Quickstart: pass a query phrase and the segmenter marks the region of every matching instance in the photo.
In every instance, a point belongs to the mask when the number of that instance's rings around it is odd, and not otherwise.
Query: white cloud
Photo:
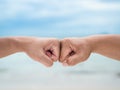
[[[87,18],[85,17],[77,18],[79,17],[77,17],[72,20],[63,22],[59,22],[55,24],[57,25],[54,26],[59,27],[71,27],[82,26],[86,25],[87,26],[104,26],[109,24],[110,23],[112,22],[110,21],[115,22],[115,19],[114,21],[108,18],[100,16],[95,17],[91,17],[91,16]]]
[[[10,18],[14,18],[18,16],[22,16],[21,15],[25,17],[26,18],[32,19],[35,18],[51,17],[66,16],[72,14],[77,13],[81,11],[88,10],[96,11],[113,10],[120,10],[120,3],[106,3],[100,2],[96,0],[73,0],[75,1],[71,0],[49,0],[51,1],[45,0],[6,0],[6,2],[2,3],[0,6],[0,14],[1,12],[0,17],[1,19]]]
[[[106,3],[95,1],[93,2],[85,2],[82,4],[83,8],[85,8],[89,10],[104,10],[102,11],[107,10],[120,10],[120,3]]]

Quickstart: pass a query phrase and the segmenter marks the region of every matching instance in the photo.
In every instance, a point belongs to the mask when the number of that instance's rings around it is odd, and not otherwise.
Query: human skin
[[[63,65],[72,66],[84,61],[88,59],[91,53],[97,53],[105,56],[108,57],[118,60],[120,60],[120,35],[92,35],[94,36],[90,36],[81,38],[66,38],[62,40],[61,41],[61,47],[60,62],[64,63],[63,64]]]
[[[59,44],[59,40],[58,40],[54,38],[46,38],[30,37],[7,37],[3,38],[0,38],[0,58],[13,54],[19,52],[25,52],[28,56],[37,61],[43,64],[48,67],[52,66],[53,64],[53,62],[57,61],[59,57],[60,48]]]
[[[72,66],[84,61],[88,59],[91,53],[97,53],[114,59],[119,60],[120,60],[120,35],[93,35],[95,36],[91,36],[80,38],[66,38],[60,41],[54,38],[47,38],[29,37],[12,37],[0,38],[0,58],[19,52],[24,52],[30,56],[33,59],[40,62],[46,66],[50,67],[51,66],[53,65],[53,62],[59,59],[59,61],[66,65]]]

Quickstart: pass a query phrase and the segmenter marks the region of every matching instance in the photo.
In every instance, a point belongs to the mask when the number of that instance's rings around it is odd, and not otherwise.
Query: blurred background
[[[67,37],[81,37],[98,34],[120,34],[120,0],[0,0],[0,37],[15,36],[26,36],[49,37],[55,37],[61,39]],[[1,58],[0,63],[0,90],[10,90],[8,89],[17,90],[41,90],[39,89],[46,90],[61,90],[59,89],[68,90],[74,90],[72,89],[81,90],[120,90],[120,62],[111,59],[97,54],[92,54],[90,58],[85,62],[84,62],[72,67],[63,67],[60,63],[56,62],[51,68],[47,68],[41,64],[36,62],[31,59],[24,53],[17,53],[4,58]]]

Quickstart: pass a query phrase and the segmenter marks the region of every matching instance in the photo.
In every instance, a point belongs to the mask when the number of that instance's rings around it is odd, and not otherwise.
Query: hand
[[[85,38],[68,38],[61,40],[60,44],[61,42],[61,49],[60,62],[64,63],[63,64],[63,65],[67,65],[72,66],[84,61],[90,56],[92,49],[87,41],[87,39]]]
[[[52,66],[53,62],[57,60],[58,60],[59,56],[59,47],[60,49],[59,44],[59,40],[58,40],[54,38],[43,38],[29,37],[24,37],[19,39],[22,39],[20,43],[19,42],[19,47],[22,47],[22,51],[26,52],[31,58],[37,61],[38,61],[48,67],[51,66]]]

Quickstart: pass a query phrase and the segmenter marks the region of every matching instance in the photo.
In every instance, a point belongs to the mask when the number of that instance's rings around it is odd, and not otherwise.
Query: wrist
[[[9,38],[11,48],[15,50],[17,52],[22,52],[22,48],[19,46],[21,46],[19,40],[18,41],[17,37],[9,37],[8,40]]]
[[[12,48],[14,48],[16,50],[16,52],[25,52],[27,45],[30,44],[30,41],[32,41],[32,40],[28,40],[28,38],[27,37],[10,37],[9,40],[11,44],[10,44]],[[31,42],[32,43],[32,42]]]
[[[105,35],[95,35],[87,37],[88,39],[88,41],[90,45],[92,48],[92,52],[96,53],[100,53],[98,52],[102,51],[106,48],[105,45],[107,42],[105,39],[107,39],[103,36]]]
[[[85,37],[86,41],[87,42],[89,47],[91,48],[91,52],[93,53],[97,52],[97,46],[98,48],[97,43],[98,45],[98,39],[97,41],[95,36],[87,36],[89,37]]]

